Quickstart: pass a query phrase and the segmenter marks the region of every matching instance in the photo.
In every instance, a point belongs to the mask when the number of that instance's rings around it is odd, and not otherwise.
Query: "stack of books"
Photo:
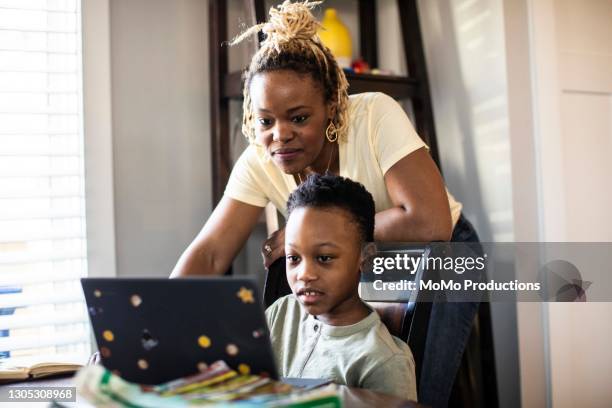
[[[240,374],[230,368],[224,361],[217,361],[198,374],[155,386],[147,386],[130,383],[113,374],[101,366],[87,366],[80,370],[76,377],[77,391],[92,404],[99,407],[110,406],[140,407],[145,408],[162,406],[167,407],[226,406],[251,407],[298,407],[302,408],[319,407],[332,408],[341,407],[341,401],[334,385],[307,391],[297,389],[289,385],[265,377],[248,374]]]

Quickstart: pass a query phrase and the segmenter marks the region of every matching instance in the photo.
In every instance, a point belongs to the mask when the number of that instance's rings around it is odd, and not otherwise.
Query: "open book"
[[[19,380],[24,380],[30,378],[38,378],[63,374],[66,374],[75,372],[83,366],[81,364],[69,363],[46,362],[44,363],[39,363],[26,367],[9,367],[11,366],[0,365],[0,382]]]

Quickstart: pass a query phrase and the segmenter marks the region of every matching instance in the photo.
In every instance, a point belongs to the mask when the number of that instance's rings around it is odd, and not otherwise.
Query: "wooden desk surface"
[[[354,408],[369,408],[374,407],[383,408],[424,408],[425,406],[406,400],[399,398],[363,389],[344,386],[339,386],[339,390],[343,403],[343,407]],[[0,385],[0,389],[17,386],[22,387],[74,387],[73,377],[62,377],[64,378],[41,379],[24,382]],[[61,403],[62,406],[69,407],[94,407],[77,394],[77,403]],[[28,403],[26,407],[49,407],[49,403],[44,403]],[[9,406],[20,407],[22,408],[26,406],[21,402],[17,402],[12,404],[2,403],[2,407]]]

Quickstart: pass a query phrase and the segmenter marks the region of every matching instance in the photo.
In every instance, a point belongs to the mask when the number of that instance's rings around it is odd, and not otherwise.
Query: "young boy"
[[[281,375],[287,377],[317,378],[330,379],[335,383],[364,388],[413,400],[417,400],[414,361],[408,345],[390,334],[375,311],[362,302],[358,294],[358,286],[362,264],[375,250],[373,242],[375,208],[372,197],[362,185],[341,177],[329,175],[310,177],[291,194],[288,201],[288,217],[285,233],[286,271],[292,294],[279,299],[266,310],[272,341]]]

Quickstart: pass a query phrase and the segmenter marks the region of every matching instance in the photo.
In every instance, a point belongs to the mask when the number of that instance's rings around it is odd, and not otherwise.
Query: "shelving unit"
[[[402,36],[409,77],[362,74],[347,74],[350,94],[365,92],[383,92],[397,99],[411,99],[416,129],[418,133],[429,146],[434,161],[438,164],[438,152],[426,66],[416,0],[397,0]],[[211,132],[213,191],[214,205],[220,200],[231,170],[229,105],[231,100],[237,100],[242,98],[241,72],[228,72],[228,50],[220,44],[228,40],[227,19],[227,0],[212,0],[209,2],[211,81]],[[371,67],[378,67],[378,51],[376,39],[376,0],[358,0],[360,50],[363,58]],[[266,15],[264,0],[242,0],[250,20],[249,25],[265,21]]]

